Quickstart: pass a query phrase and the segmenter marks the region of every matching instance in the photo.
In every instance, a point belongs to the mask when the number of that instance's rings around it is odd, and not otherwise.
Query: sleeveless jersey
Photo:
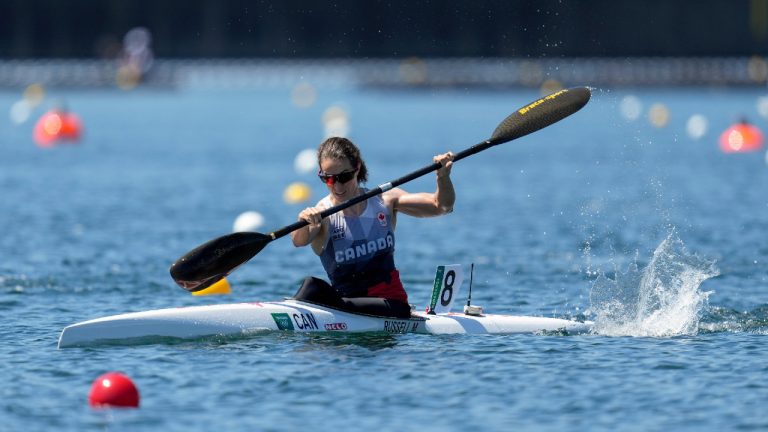
[[[367,296],[367,289],[383,282],[389,283],[395,269],[394,258],[394,237],[391,216],[381,197],[377,196],[369,199],[363,213],[359,216],[345,216],[341,211],[328,217],[328,240],[320,256],[322,264],[327,273],[333,287],[345,297]],[[333,206],[327,197],[320,202],[327,208]]]

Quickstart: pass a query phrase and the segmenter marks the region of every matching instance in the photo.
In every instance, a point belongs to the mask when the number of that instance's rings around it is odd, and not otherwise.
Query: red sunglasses
[[[352,170],[346,171],[336,174],[327,174],[321,171],[322,170],[318,171],[318,176],[322,182],[329,186],[331,186],[338,182],[338,183],[342,184],[346,183],[352,179],[355,175],[358,170],[354,169]]]

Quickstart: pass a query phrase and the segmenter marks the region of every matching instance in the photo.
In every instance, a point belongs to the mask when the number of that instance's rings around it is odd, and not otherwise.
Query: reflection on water
[[[345,347],[358,347],[373,351],[377,351],[396,347],[398,343],[398,336],[381,332],[377,333],[329,333],[307,334],[307,347],[317,347],[317,346],[334,348]]]

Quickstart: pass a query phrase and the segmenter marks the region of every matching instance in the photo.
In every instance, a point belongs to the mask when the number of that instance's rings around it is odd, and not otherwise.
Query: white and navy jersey
[[[334,288],[341,293],[348,296],[364,295],[367,288],[384,281],[388,282],[394,269],[394,253],[395,241],[391,215],[380,196],[375,196],[366,201],[366,208],[360,216],[345,216],[341,211],[328,217],[328,240],[320,256],[323,265]],[[333,206],[327,196],[320,204],[327,208]]]

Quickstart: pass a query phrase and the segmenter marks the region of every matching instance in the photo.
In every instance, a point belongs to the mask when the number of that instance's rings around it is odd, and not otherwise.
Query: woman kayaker
[[[319,177],[330,193],[313,207],[308,207],[299,213],[298,218],[310,224],[290,234],[296,247],[310,246],[320,258],[331,284],[317,278],[307,277],[294,298],[326,304],[348,310],[376,315],[406,318],[411,315],[407,295],[394,262],[394,233],[398,213],[419,217],[439,216],[451,212],[455,201],[455,194],[450,175],[453,157],[451,152],[435,156],[433,160],[443,166],[437,170],[437,187],[434,193],[410,193],[400,188],[394,188],[325,218],[320,215],[323,210],[345,202],[368,191],[361,185],[367,181],[367,169],[358,147],[346,138],[332,137],[322,142],[318,149]]]

